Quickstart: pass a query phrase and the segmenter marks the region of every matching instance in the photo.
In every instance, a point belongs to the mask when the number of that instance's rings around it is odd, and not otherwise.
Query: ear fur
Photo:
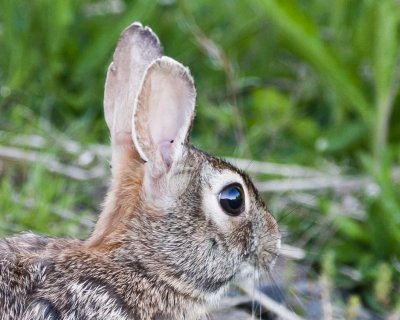
[[[136,149],[143,160],[167,170],[178,160],[182,153],[183,147],[188,141],[189,133],[194,116],[196,92],[193,80],[187,68],[171,58],[165,56],[154,61],[147,69],[135,104],[132,122],[132,136]]]
[[[104,107],[105,119],[110,131],[112,148],[112,167],[115,168],[118,164],[121,153],[126,152],[127,148],[131,149],[133,145],[130,137],[132,130],[131,125],[132,113],[136,97],[140,87],[145,71],[152,61],[162,56],[163,50],[160,41],[150,28],[144,27],[139,23],[135,22],[123,31],[113,56],[113,60],[108,69],[105,87],[104,102]]]

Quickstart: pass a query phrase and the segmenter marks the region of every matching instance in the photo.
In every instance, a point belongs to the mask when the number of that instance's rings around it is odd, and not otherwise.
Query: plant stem
[[[394,103],[397,92],[400,86],[400,69],[398,66],[393,73],[393,78],[391,83],[390,88],[385,96],[378,97],[376,105],[377,107],[377,118],[375,124],[375,129],[373,147],[373,154],[375,166],[377,166],[381,163],[382,157],[386,149],[387,145],[388,130],[390,118],[392,113]]]

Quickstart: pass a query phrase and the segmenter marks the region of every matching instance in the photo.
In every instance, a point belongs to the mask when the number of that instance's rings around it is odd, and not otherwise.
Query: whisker
[[[277,223],[279,223],[279,224],[285,219],[292,214],[296,212],[296,210],[300,208],[299,204],[296,208],[292,208],[284,213],[283,215],[279,215],[277,218]]]
[[[255,320],[255,303],[254,294],[256,289],[255,286],[255,279],[256,275],[255,272],[253,272],[252,287],[253,288],[252,303],[251,311],[252,315],[252,320]]]
[[[287,300],[284,293],[283,292],[280,288],[280,287],[277,283],[277,282],[273,276],[271,271],[269,271],[268,274],[268,279],[269,277],[271,284],[272,282],[272,288],[275,288],[275,294],[279,302],[284,304],[286,308],[295,314],[293,307],[294,306],[288,305]]]

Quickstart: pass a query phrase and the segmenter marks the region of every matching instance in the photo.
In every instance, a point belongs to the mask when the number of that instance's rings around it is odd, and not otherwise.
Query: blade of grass
[[[360,87],[355,77],[350,75],[333,51],[328,48],[326,44],[322,41],[312,20],[303,14],[301,14],[301,10],[291,1],[259,0],[259,2],[272,23],[276,25],[289,42],[293,50],[310,64],[336,93],[364,119],[368,124],[371,124],[371,106]]]
[[[374,157],[375,162],[379,163],[383,154],[387,144],[388,126],[389,119],[393,108],[394,101],[399,85],[399,77],[400,69],[397,65],[399,61],[399,42],[398,38],[399,16],[399,5],[392,0],[384,0],[376,3],[375,18],[375,29],[373,53],[373,68],[375,83],[375,97],[376,117],[373,147]]]

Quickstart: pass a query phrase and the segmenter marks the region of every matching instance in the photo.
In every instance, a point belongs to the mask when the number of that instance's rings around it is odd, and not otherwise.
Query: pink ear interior
[[[188,134],[194,114],[195,98],[195,90],[192,79],[187,69],[173,59],[164,57],[151,64],[146,72],[141,89],[139,93],[135,109],[133,123],[134,132],[132,132],[135,145],[143,159],[147,161],[155,161],[160,156],[166,167],[170,167],[179,156],[180,152]]]
[[[161,156],[167,168],[170,168],[174,159],[172,157],[174,145],[173,147],[174,140],[169,140],[165,141],[162,141],[158,143]]]

